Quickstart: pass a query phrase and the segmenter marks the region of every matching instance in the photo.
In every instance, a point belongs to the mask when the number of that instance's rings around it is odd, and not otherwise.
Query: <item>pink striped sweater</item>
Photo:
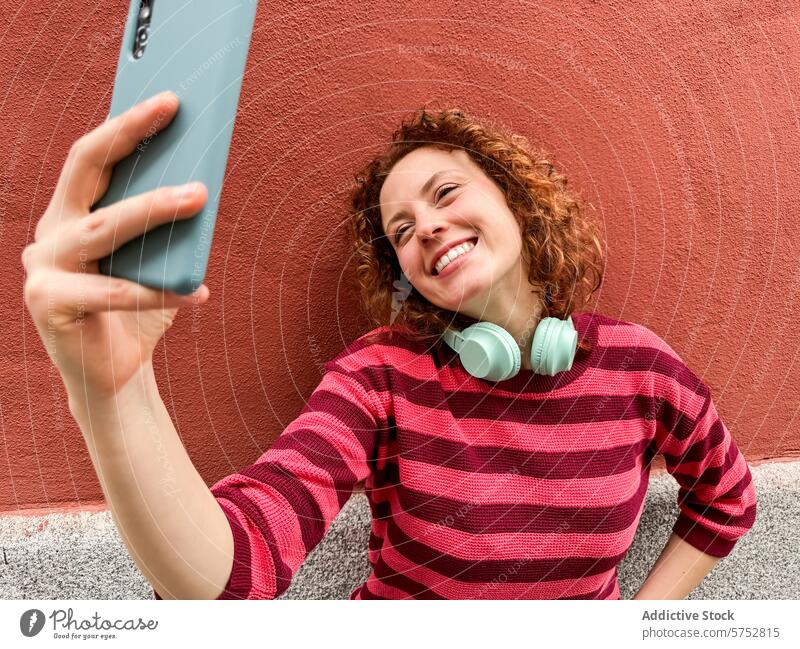
[[[350,594],[350,599],[403,598],[456,599],[620,599],[616,570],[631,544],[641,516],[653,457],[662,453],[669,471],[679,484],[679,514],[672,531],[705,553],[724,558],[756,521],[755,491],[748,466],[713,404],[710,390],[665,342],[646,327],[587,312],[572,315],[580,338],[592,343],[591,351],[579,351],[571,370],[549,378],[524,369],[509,381],[489,382],[469,376],[449,349],[434,351],[398,335],[378,343],[359,338],[325,365],[325,374],[299,415],[254,464],[221,480],[210,488],[229,520],[234,538],[234,566],[222,599],[274,598],[284,592],[307,554],[318,544],[357,484],[363,481],[373,517],[369,545],[370,576]]]

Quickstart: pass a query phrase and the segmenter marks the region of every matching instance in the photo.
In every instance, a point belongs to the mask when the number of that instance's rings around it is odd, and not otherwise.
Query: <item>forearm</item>
[[[683,599],[693,591],[721,559],[704,553],[685,541],[676,534],[672,533],[664,549],[651,570],[647,578],[633,599]]]
[[[222,591],[232,570],[233,538],[226,516],[192,463],[177,433],[158,392],[152,367],[149,363],[122,389],[113,402],[70,403],[73,415],[80,426],[96,472],[118,529],[132,557],[143,574],[163,598],[206,599],[217,597]]]

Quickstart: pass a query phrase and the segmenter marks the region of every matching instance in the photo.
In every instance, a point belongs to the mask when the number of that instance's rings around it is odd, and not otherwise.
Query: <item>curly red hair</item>
[[[432,146],[446,150],[462,148],[503,191],[510,209],[520,225],[525,259],[530,261],[529,281],[540,297],[541,317],[565,318],[583,306],[602,284],[604,257],[602,243],[595,224],[586,217],[582,200],[568,188],[565,176],[556,172],[544,153],[531,147],[526,138],[489,124],[460,110],[423,108],[416,111],[395,130],[388,148],[365,166],[355,177],[355,185],[348,197],[352,211],[349,227],[355,261],[357,285],[367,314],[377,326],[393,325],[391,329],[436,346],[445,327],[463,328],[477,321],[466,315],[445,310],[432,304],[412,287],[400,306],[394,298],[401,271],[396,255],[382,228],[379,195],[384,182],[392,168],[403,156],[420,147]],[[588,351],[588,343],[581,341],[580,348]]]

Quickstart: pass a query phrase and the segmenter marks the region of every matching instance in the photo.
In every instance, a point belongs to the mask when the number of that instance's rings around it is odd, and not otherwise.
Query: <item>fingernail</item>
[[[202,285],[191,293],[182,297],[187,300],[192,300],[203,299],[207,290],[204,285]]]
[[[153,96],[147,100],[144,104],[145,108],[149,109],[153,108],[158,105],[169,95],[175,94],[170,91],[163,91]]]
[[[198,191],[199,187],[199,183],[193,182],[178,187],[174,189],[174,196],[177,198],[185,198],[191,196]]]
[[[165,93],[161,92],[151,97],[144,102],[143,106],[146,110],[156,106],[161,100]]]

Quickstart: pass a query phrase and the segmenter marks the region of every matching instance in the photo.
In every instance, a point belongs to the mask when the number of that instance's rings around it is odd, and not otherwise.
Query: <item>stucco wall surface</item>
[[[182,313],[154,354],[161,392],[191,457],[209,484],[255,459],[296,415],[319,380],[322,364],[368,327],[352,288],[350,262],[343,235],[344,199],[355,170],[381,148],[400,119],[427,102],[458,107],[511,127],[547,149],[592,205],[608,244],[609,260],[604,286],[588,308],[653,328],[711,386],[718,410],[749,460],[800,456],[798,413],[800,374],[794,323],[800,288],[800,240],[797,236],[800,79],[800,5],[791,2],[757,3],[741,0],[652,2],[648,0],[505,2],[331,1],[314,3],[280,0],[259,5],[206,282],[212,299],[197,312]],[[0,20],[0,227],[3,319],[0,328],[0,510],[99,501],[102,494],[80,434],[69,413],[60,378],[53,369],[23,304],[21,254],[44,210],[71,142],[106,118],[126,2],[106,0],[80,5],[33,0],[11,6]]]

